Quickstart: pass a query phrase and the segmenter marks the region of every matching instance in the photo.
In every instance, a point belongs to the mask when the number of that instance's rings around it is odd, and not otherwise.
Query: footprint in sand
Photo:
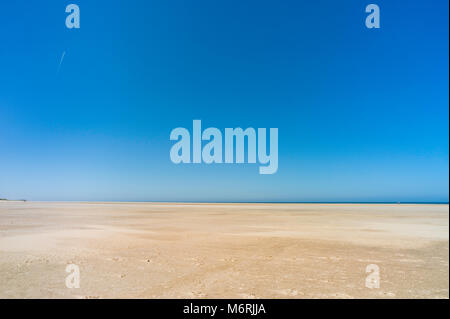
[[[192,291],[193,292],[188,293],[188,295],[192,298],[205,298],[206,296],[206,294],[205,293]]]
[[[301,295],[303,294],[294,289],[283,289],[281,290],[275,290],[276,293],[286,296],[292,296],[290,297]]]

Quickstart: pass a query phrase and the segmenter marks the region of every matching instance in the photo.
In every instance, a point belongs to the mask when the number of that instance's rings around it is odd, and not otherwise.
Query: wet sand
[[[0,201],[0,298],[449,298],[449,205],[299,204],[175,204],[153,203],[61,203]],[[64,283],[68,275],[65,271],[67,264],[76,264],[80,270],[80,288],[68,289]],[[366,288],[366,266],[373,263],[379,267],[380,288]]]

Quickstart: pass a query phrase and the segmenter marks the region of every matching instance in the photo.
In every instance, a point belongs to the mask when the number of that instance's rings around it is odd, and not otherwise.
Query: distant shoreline
[[[409,205],[413,204],[418,205],[449,205],[449,202],[380,202],[361,202],[341,201],[343,202],[335,201],[329,201],[331,202],[323,201],[324,202],[316,201],[306,201],[302,202],[288,201],[242,201],[196,201],[132,201],[110,200],[34,200],[16,200],[0,199],[0,201],[17,202],[44,202],[65,203],[63,202],[72,203],[145,203],[178,204],[377,204],[402,205],[404,204]]]

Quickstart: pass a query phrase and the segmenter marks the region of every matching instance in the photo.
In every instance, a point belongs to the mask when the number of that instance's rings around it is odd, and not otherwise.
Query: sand
[[[82,203],[14,202],[0,201],[0,298],[449,298],[449,205],[299,204],[186,204],[152,203]],[[65,271],[67,264],[76,264],[80,270],[80,288],[67,289],[65,282],[68,275]],[[366,266],[375,263],[379,268],[379,288],[366,288]]]

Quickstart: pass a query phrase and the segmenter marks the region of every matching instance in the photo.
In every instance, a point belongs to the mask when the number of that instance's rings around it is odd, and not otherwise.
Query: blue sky
[[[40,200],[283,201],[449,201],[449,82],[448,1],[360,1],[241,1],[180,1],[112,1],[10,1],[2,3],[0,13],[0,197]],[[192,130],[193,119],[201,119],[203,127],[262,127],[279,129],[279,169],[275,175],[258,175],[258,164],[175,165],[170,161],[169,150],[174,143],[168,139],[172,129],[181,126]],[[381,11],[381,29],[366,29],[365,24],[365,5],[377,3]],[[65,5],[77,3],[81,11],[81,29],[65,28]],[[58,66],[64,51],[65,55],[59,71]]]

